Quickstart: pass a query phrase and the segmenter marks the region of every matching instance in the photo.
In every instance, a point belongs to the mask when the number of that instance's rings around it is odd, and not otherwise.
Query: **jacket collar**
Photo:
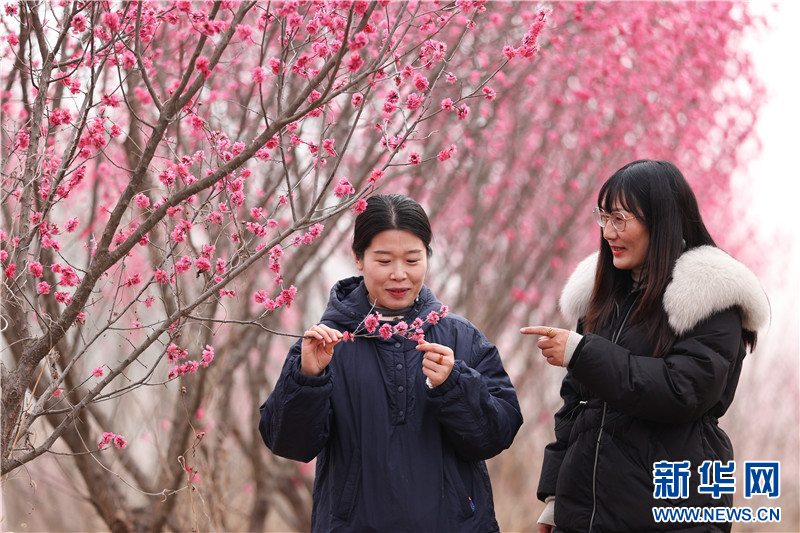
[[[698,323],[716,313],[734,306],[741,310],[743,328],[755,332],[766,325],[770,317],[769,301],[755,274],[744,265],[719,248],[708,245],[692,249],[682,254],[675,263],[672,279],[665,291],[663,302],[670,326],[677,335],[682,335],[694,328]],[[595,252],[580,262],[568,280],[562,292],[559,304],[562,315],[572,323],[585,315],[591,297],[599,253]]]
[[[331,289],[328,304],[321,320],[334,322],[342,327],[355,328],[363,321],[366,316],[374,311],[368,300],[366,287],[361,275],[340,280]],[[409,323],[419,316],[424,320],[430,311],[439,311],[441,303],[427,286],[423,285],[416,302],[406,318]]]

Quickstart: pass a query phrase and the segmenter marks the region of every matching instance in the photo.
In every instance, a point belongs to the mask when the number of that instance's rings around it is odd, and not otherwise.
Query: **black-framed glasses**
[[[624,217],[620,212],[608,213],[597,206],[593,211],[594,216],[597,223],[601,228],[605,228],[610,220],[612,225],[617,232],[622,232],[626,229],[626,221],[637,218],[636,216]]]

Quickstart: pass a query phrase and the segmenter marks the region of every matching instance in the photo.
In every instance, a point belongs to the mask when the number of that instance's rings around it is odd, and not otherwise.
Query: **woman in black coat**
[[[541,335],[537,343],[548,363],[568,368],[560,392],[565,403],[555,416],[556,440],[546,447],[538,495],[548,505],[539,521],[539,532],[730,531],[731,523],[655,521],[653,507],[731,507],[733,494],[723,491],[719,498],[698,489],[703,480],[698,469],[706,460],[725,468],[734,457],[730,440],[717,423],[732,403],[746,350],[755,347],[756,332],[769,318],[769,303],[754,273],[717,247],[703,224],[694,194],[679,170],[671,162],[640,160],[622,167],[601,188],[594,217],[603,229],[600,250],[582,262],[565,285],[559,304],[564,315],[577,321],[577,331],[544,326],[522,328],[521,333]],[[683,469],[682,479],[667,478],[683,487],[665,486],[661,469]]]

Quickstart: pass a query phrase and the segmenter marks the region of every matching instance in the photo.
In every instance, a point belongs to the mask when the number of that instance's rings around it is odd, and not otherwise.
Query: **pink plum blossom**
[[[392,326],[387,323],[382,325],[379,329],[379,333],[380,335],[383,339],[387,339],[391,337],[393,333],[392,330]]]
[[[37,278],[41,278],[43,275],[43,268],[40,262],[31,262],[28,266],[28,270],[30,274]]]
[[[350,183],[347,178],[341,178],[338,183],[334,191],[336,196],[341,198],[342,197],[353,194],[355,193],[355,189]]]

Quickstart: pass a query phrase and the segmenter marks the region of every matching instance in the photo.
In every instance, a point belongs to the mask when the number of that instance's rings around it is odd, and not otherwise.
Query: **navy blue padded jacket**
[[[475,326],[460,316],[449,314],[435,325],[425,323],[425,340],[451,347],[455,354],[455,364],[448,379],[433,390],[427,387],[421,364],[423,353],[415,349],[416,342],[400,336],[362,338],[337,344],[331,363],[321,376],[305,376],[299,372],[300,341],[290,350],[279,378],[267,401],[261,407],[260,431],[266,445],[279,456],[306,462],[317,458],[311,532],[499,531],[494,511],[491,486],[485,461],[510,446],[523,421],[517,397],[497,350]],[[371,310],[362,277],[341,280],[332,288],[329,302],[321,322],[340,331],[354,331]],[[426,286],[405,321],[409,323],[441,309],[441,303]]]

